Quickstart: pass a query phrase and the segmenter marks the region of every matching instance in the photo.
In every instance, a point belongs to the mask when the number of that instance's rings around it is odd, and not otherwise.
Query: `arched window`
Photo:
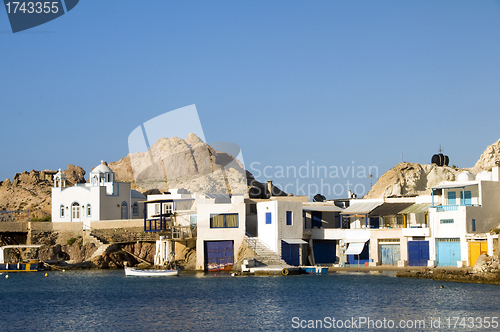
[[[121,219],[128,219],[127,203],[124,200],[121,205]]]
[[[91,205],[89,204],[87,204],[87,217],[90,217],[91,215]]]
[[[139,214],[139,206],[137,202],[135,202],[134,204],[133,202],[132,208],[132,212],[133,216],[138,216]]]
[[[65,214],[64,213],[64,205],[60,205],[60,217],[63,218]]]

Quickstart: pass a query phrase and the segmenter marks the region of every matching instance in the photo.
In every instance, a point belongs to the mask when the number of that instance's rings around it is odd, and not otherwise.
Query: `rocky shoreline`
[[[424,268],[420,270],[414,271],[407,270],[398,272],[396,277],[412,278],[431,279],[439,281],[448,281],[473,283],[496,284],[500,285],[500,271],[499,258],[490,256],[480,255],[474,267],[475,268],[464,269]]]

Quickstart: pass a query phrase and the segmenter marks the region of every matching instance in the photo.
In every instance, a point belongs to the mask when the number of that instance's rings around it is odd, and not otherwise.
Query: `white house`
[[[66,187],[66,177],[60,170],[54,177],[54,186],[52,189],[52,222],[83,222],[84,228],[89,229],[91,221],[129,219],[138,219],[143,218],[143,210],[141,201],[145,201],[145,196],[135,190],[131,190],[131,183],[116,182],[114,173],[103,161],[101,164],[94,168],[90,173],[89,182],[81,184],[76,184],[72,187]]]
[[[196,244],[197,252],[197,257],[196,270],[216,271],[221,270],[232,270],[233,266],[240,258],[238,254],[239,249],[245,238],[246,219],[245,197],[241,195],[205,194],[196,197],[197,217],[197,240]]]
[[[278,254],[287,263],[295,266],[307,264],[307,242],[303,240],[303,224],[302,202],[291,200],[271,200],[257,203],[258,239],[267,245],[270,249]]]
[[[444,182],[432,188],[433,200],[432,205],[429,210],[429,215],[431,231],[431,240],[434,244],[430,246],[430,265],[445,266],[473,266],[479,254],[483,253],[492,254],[492,240],[489,232],[498,225],[500,218],[500,167],[493,167],[491,171],[479,173],[476,178],[470,172],[462,172],[455,182]]]

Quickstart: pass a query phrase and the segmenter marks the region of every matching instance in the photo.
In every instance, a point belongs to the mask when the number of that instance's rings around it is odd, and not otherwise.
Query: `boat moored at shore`
[[[176,276],[180,275],[180,269],[164,269],[166,270],[158,269],[136,269],[132,267],[124,267],[126,277],[127,276],[140,276],[155,277],[159,277]]]

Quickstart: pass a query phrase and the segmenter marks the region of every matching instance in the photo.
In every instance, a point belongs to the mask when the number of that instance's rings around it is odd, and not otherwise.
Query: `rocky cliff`
[[[57,171],[48,170],[42,171],[33,170],[30,172],[16,173],[13,178],[12,182],[8,179],[0,183],[0,210],[4,211],[29,210],[30,216],[40,218],[51,214],[51,189],[53,185],[53,176]],[[63,172],[67,177],[67,183],[70,187],[76,183],[81,183],[85,182],[84,176],[86,172],[79,166],[70,165]]]

